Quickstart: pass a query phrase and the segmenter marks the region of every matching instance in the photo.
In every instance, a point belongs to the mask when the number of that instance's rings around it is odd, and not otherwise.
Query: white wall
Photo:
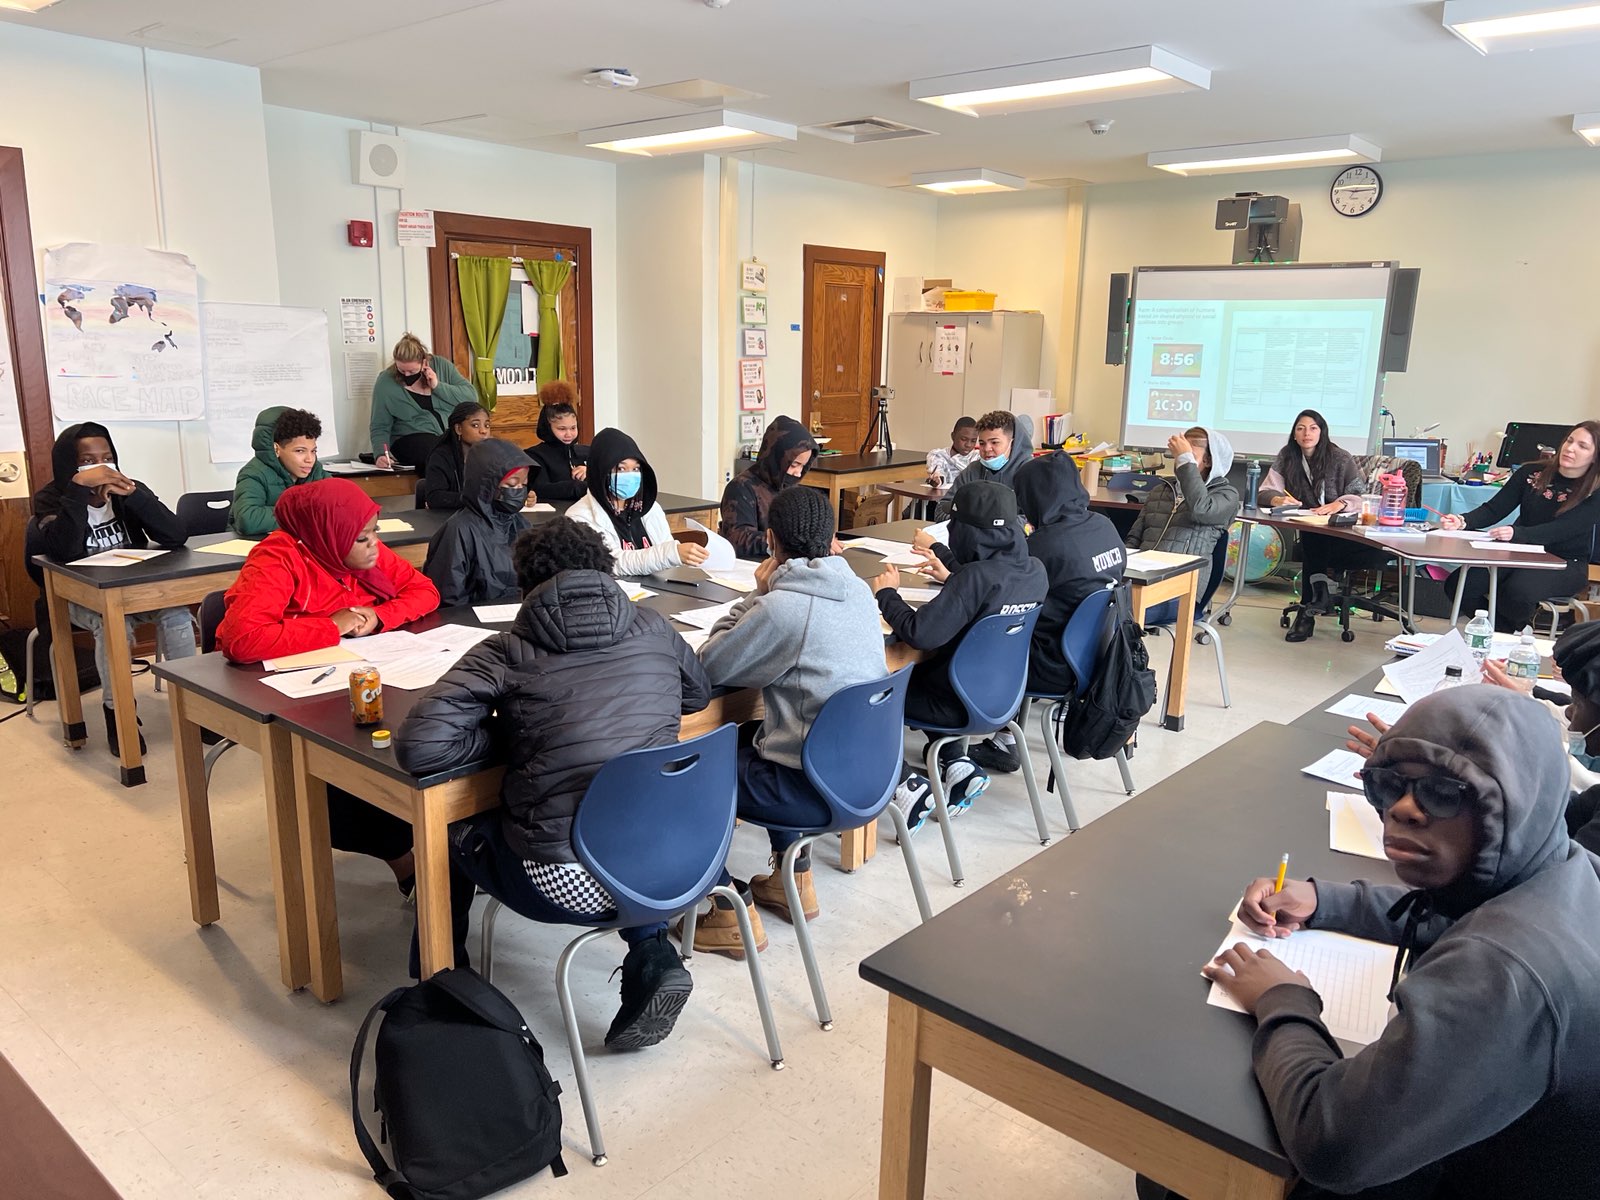
[[[1302,262],[1394,259],[1422,270],[1409,370],[1388,376],[1385,397],[1403,433],[1438,420],[1454,461],[1513,419],[1562,422],[1600,415],[1600,242],[1594,237],[1593,215],[1600,210],[1600,174],[1594,152],[1578,147],[1569,152],[1469,157],[1383,164],[1384,197],[1367,216],[1351,220],[1335,214],[1327,202],[1331,168],[1095,187],[1088,189],[1087,242],[1075,411],[1095,437],[1115,438],[1120,430],[1122,370],[1102,363],[1108,274],[1141,265],[1225,264],[1231,251],[1231,235],[1213,230],[1215,201],[1240,190],[1282,194],[1301,204],[1304,217]]]

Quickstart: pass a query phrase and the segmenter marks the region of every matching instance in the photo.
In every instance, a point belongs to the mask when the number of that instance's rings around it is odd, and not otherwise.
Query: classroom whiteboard
[[[327,315],[324,310],[281,306],[208,302],[201,305],[204,339],[204,372],[210,460],[214,463],[241,463],[253,457],[250,442],[258,412],[279,405],[309,410],[321,417],[323,426],[318,446],[319,457],[328,458],[338,453]]]

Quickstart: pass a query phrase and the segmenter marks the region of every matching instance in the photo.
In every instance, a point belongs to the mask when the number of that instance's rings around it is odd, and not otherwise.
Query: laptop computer
[[[1441,444],[1439,439],[1415,438],[1384,438],[1381,443],[1381,453],[1386,456],[1408,459],[1418,462],[1422,469],[1422,478],[1426,480],[1442,478],[1441,463]]]

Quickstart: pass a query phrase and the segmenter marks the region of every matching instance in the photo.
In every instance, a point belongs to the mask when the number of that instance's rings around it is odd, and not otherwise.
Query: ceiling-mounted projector
[[[631,89],[638,85],[638,78],[627,68],[606,68],[593,71],[583,76],[583,82],[591,86],[613,89]]]

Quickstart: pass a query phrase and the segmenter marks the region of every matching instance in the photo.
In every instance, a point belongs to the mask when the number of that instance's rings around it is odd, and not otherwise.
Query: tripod
[[[877,398],[877,411],[860,450],[863,455],[876,451],[893,452],[893,446],[888,417],[889,396],[880,394]]]

